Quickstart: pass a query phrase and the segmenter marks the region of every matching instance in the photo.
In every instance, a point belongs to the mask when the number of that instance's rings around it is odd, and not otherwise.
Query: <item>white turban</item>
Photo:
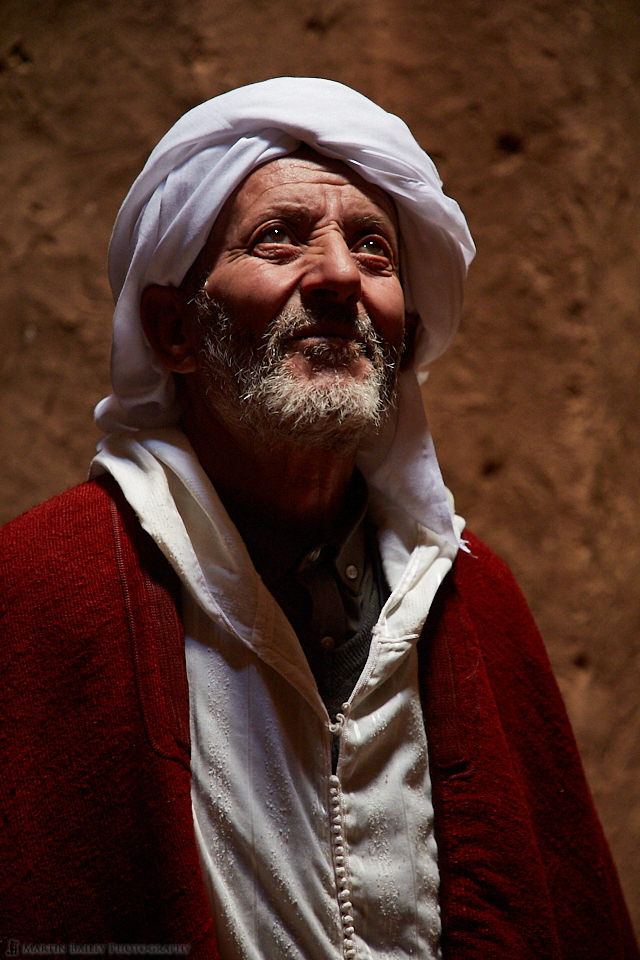
[[[399,410],[416,419],[417,379],[422,379],[428,363],[445,350],[456,332],[466,271],[476,249],[457,203],[445,195],[435,165],[415,140],[405,123],[348,87],[327,79],[277,78],[233,90],[197,106],[182,117],[159,142],[129,192],[119,212],[110,243],[109,274],[115,302],[111,374],[114,393],[96,405],[96,423],[107,432],[172,426],[181,414],[176,402],[173,377],[155,358],[142,329],[139,307],[142,292],[149,283],[178,286],[201,250],[226,199],[255,167],[295,151],[302,143],[327,156],[341,160],[365,179],[382,188],[394,200],[399,220],[402,279],[407,309],[419,314],[422,323],[413,372],[400,378]],[[367,471],[391,474],[391,465],[382,463],[394,440],[388,429]],[[425,523],[424,482],[419,503],[405,502],[418,520]],[[407,453],[406,444],[420,438],[405,436],[398,451],[402,460]],[[433,466],[434,454],[425,449],[422,456]],[[428,431],[421,442],[430,445]]]
[[[421,335],[417,363],[421,368],[446,349],[456,331],[466,270],[475,249],[459,205],[445,195],[434,164],[417,143],[405,123],[348,87],[328,79],[278,78],[236,89],[199,105],[182,117],[159,142],[124,200],[115,224],[109,251],[109,276],[116,303],[111,373],[114,393],[96,407],[96,423],[107,431],[174,424],[178,418],[172,376],[154,357],[141,327],[139,308],[142,291],[151,283],[179,285],[205,243],[224,202],[253,169],[267,161],[295,151],[302,141],[320,153],[340,160],[389,194],[399,215],[403,284],[408,310],[419,313],[426,335]]]

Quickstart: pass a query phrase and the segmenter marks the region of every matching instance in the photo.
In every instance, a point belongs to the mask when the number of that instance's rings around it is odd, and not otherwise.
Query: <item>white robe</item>
[[[258,576],[241,539],[184,436],[175,429],[108,437],[94,463],[94,473],[106,470],[115,477],[142,523],[172,564],[183,584],[192,749],[192,797],[197,841],[221,952],[227,960],[290,957],[319,960],[416,957],[426,960],[439,957],[438,872],[426,740],[418,692],[416,643],[437,588],[452,564],[451,543],[421,526],[405,511],[371,491],[371,510],[377,527],[383,566],[391,591],[375,628],[366,667],[336,723],[332,725],[301,647],[284,614]],[[335,777],[331,770],[331,736],[340,736],[340,755]],[[459,537],[464,521],[455,516],[453,525]]]

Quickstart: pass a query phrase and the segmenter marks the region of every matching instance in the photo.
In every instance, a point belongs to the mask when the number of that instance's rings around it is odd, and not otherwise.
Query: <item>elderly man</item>
[[[441,479],[421,403],[418,381],[454,334],[472,242],[458,206],[443,194],[435,169],[402,122],[339,83],[280,78],[228,93],[192,110],[160,141],[122,206],[112,237],[109,269],[116,300],[111,395],[96,408],[104,432],[88,483],[20,518],[4,531],[5,630],[11,644],[3,691],[11,698],[11,717],[1,736],[12,767],[3,777],[7,849],[3,861],[2,929],[17,941],[157,944],[201,958],[518,958],[637,957],[628,917],[545,654],[522,599],[504,566],[464,528]]]

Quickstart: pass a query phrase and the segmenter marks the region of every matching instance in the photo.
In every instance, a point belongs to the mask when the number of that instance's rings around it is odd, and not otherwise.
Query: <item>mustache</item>
[[[318,337],[322,338],[345,339],[345,346],[348,341],[351,351],[365,353],[369,359],[374,360],[382,351],[382,343],[367,312],[359,312],[344,305],[337,304],[324,307],[305,308],[301,307],[284,309],[275,319],[273,323],[263,336],[258,352],[266,356],[273,356],[285,351],[288,343],[293,340]]]
[[[204,335],[204,345],[221,357],[227,350],[244,365],[277,363],[284,358],[292,340],[314,337],[344,339],[342,352],[345,362],[359,354],[364,354],[376,368],[395,367],[404,351],[404,341],[395,347],[385,343],[378,334],[367,311],[355,305],[336,303],[318,303],[309,308],[301,305],[285,308],[276,315],[263,334],[255,339],[242,332],[245,325],[234,316],[219,302],[202,290],[193,300],[197,310],[197,318]],[[326,353],[338,358],[337,348],[317,343],[304,352],[319,358]]]

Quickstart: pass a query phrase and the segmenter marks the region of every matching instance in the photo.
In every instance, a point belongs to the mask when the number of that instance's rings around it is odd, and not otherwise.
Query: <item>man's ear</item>
[[[412,364],[414,353],[415,341],[420,322],[420,318],[419,314],[406,312],[405,317],[404,346],[400,366],[401,369],[406,369]]]
[[[140,315],[145,334],[155,354],[168,370],[178,373],[191,373],[197,369],[197,356],[196,349],[190,338],[191,325],[189,321],[191,309],[183,292],[176,287],[153,284],[143,290],[140,305]]]

